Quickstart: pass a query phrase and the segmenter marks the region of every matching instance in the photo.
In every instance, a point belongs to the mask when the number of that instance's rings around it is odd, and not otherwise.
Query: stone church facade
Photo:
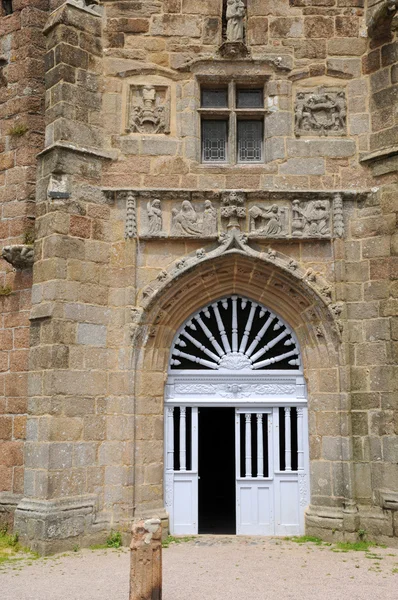
[[[238,414],[251,399],[251,372],[262,375],[263,396],[255,415],[285,414],[284,469],[298,472],[297,497],[305,520],[302,531],[328,539],[355,539],[362,529],[372,538],[397,546],[398,532],[398,174],[398,4],[393,0],[138,0],[3,0],[0,22],[0,172],[2,260],[0,274],[0,518],[14,527],[29,546],[46,553],[103,539],[112,528],[127,532],[134,516],[160,516],[166,529],[173,509],[166,483],[176,463],[165,464],[169,450],[166,404],[183,388],[191,399],[177,411],[180,424],[187,413],[192,431],[199,393],[220,394]],[[273,355],[270,340],[262,350],[265,360],[259,367],[245,350],[244,334],[250,345],[263,338],[261,327],[250,333],[249,304],[259,324],[269,313],[293,346]],[[172,369],[213,370],[222,388],[206,380],[206,387],[179,388]],[[290,403],[296,419],[293,447],[308,457],[308,470],[300,480],[300,462],[290,465]],[[218,333],[203,329],[202,339],[187,328],[211,308]],[[280,381],[297,366],[299,377],[293,403],[283,398],[292,388]],[[222,304],[232,315],[231,335],[222,328]],[[179,435],[180,470],[186,452]],[[273,372],[276,360],[286,370]]]

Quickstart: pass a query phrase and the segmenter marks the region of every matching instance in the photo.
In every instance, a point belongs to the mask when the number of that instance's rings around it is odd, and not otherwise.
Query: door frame
[[[165,398],[165,435],[164,439],[165,463],[165,507],[169,514],[170,530],[175,535],[198,534],[198,450],[199,438],[197,410],[201,407],[228,407],[240,411],[272,413],[273,461],[273,490],[273,499],[274,532],[267,535],[292,535],[304,532],[304,511],[309,502],[309,463],[308,418],[305,382],[301,375],[275,371],[271,374],[257,375],[247,374],[237,375],[213,374],[209,379],[208,374],[184,371],[178,373],[174,372],[168,376]],[[281,471],[279,467],[279,459],[276,451],[275,428],[279,427],[279,408],[295,407],[301,409],[302,467],[299,471]],[[170,428],[167,417],[170,409],[182,406],[192,408],[192,463],[190,471],[175,472],[171,463],[170,436]],[[176,484],[187,483],[191,480],[190,506],[192,517],[192,526],[183,530],[175,523],[174,512]],[[296,489],[299,515],[299,525],[282,524],[283,500],[281,489],[294,481]],[[249,388],[257,387],[262,393],[246,395],[245,385]],[[236,509],[238,535],[238,503]],[[225,398],[226,389],[229,397]],[[238,486],[236,500],[238,501]]]

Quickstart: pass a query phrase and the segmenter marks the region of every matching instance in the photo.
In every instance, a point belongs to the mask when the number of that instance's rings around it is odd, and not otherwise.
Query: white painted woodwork
[[[304,411],[303,407],[297,407],[297,437],[298,451],[297,449],[298,457],[298,470],[304,470],[304,436],[303,431],[304,425],[303,421],[304,415]]]
[[[291,328],[275,314],[259,304],[241,296],[234,295],[214,302],[199,311],[184,324],[175,340],[172,348],[171,369],[178,369],[182,358],[194,367],[199,364],[202,369],[225,370],[242,370],[263,369],[272,364],[288,360],[290,366],[300,368],[300,362],[298,345]],[[274,349],[280,342],[287,346],[293,346],[289,352],[280,352],[281,348]],[[239,326],[244,329],[239,343]],[[245,308],[250,305],[248,315]],[[228,332],[224,324],[228,322]],[[226,320],[224,315],[231,314]],[[248,348],[249,339],[253,339]]]
[[[180,471],[186,471],[186,409],[185,405],[180,407],[179,440],[179,451],[180,467]]]
[[[245,417],[245,433],[246,431],[245,440],[245,478],[252,478],[252,464],[251,441],[251,414],[246,412]]]
[[[173,344],[165,396],[165,505],[170,517],[170,532],[176,535],[196,534],[198,529],[198,444],[209,442],[201,439],[198,429],[198,407],[235,407],[236,513],[237,534],[250,535],[292,535],[304,533],[304,511],[309,502],[309,470],[306,386],[303,376],[297,340],[291,328],[267,308],[244,297],[234,295],[211,303],[190,318],[180,329]],[[266,368],[285,360],[292,368],[279,370]],[[279,426],[284,427],[285,445],[280,447]],[[175,461],[174,436],[179,440],[179,453]],[[297,447],[292,447],[292,430],[297,432]],[[180,368],[181,360],[189,361],[188,368]],[[283,422],[278,418],[281,407]],[[222,468],[215,459],[215,468]],[[174,470],[174,462],[180,467]],[[286,346],[286,352],[279,350]],[[174,423],[178,430],[174,433]]]
[[[292,471],[291,462],[291,407],[284,407],[285,419],[285,471]]]
[[[257,413],[257,472],[257,477],[264,477],[264,460],[263,437],[263,417],[262,413]]]

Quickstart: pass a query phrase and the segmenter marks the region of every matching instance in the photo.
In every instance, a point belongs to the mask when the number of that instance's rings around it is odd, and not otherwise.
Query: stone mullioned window
[[[199,111],[201,120],[201,163],[223,163],[227,164],[252,163],[261,163],[264,159],[264,117],[266,113],[264,91],[263,85],[246,86],[234,81],[215,86],[201,84],[201,98]]]

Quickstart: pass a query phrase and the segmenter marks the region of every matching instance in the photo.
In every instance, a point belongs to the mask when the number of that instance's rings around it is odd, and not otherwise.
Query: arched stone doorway
[[[298,342],[291,328],[275,313],[264,306],[241,295],[230,295],[207,305],[190,317],[178,331],[172,346],[165,398],[165,433],[166,447],[165,482],[165,503],[170,519],[170,530],[172,534],[227,533],[269,535],[297,534],[304,531],[304,511],[309,501],[308,482],[308,439],[306,393]]]
[[[235,294],[252,300],[278,315],[293,332],[299,345],[302,372],[307,388],[308,427],[311,492],[306,513],[306,531],[316,532],[319,523],[331,515],[333,519],[349,504],[354,495],[351,463],[346,460],[345,449],[349,443],[349,416],[344,372],[345,356],[341,349],[337,325],[333,315],[331,299],[322,294],[323,280],[311,276],[298,268],[289,269],[289,261],[284,254],[276,253],[269,260],[263,253],[258,259],[233,249],[229,254],[190,264],[190,254],[184,268],[171,267],[169,278],[151,282],[140,303],[141,308],[133,327],[136,362],[133,386],[136,405],[136,437],[134,465],[136,485],[134,498],[135,514],[145,515],[161,514],[168,520],[168,511],[165,507],[166,487],[164,466],[166,459],[164,428],[166,404],[165,394],[169,373],[170,354],[177,333],[189,319],[206,305]],[[322,444],[322,435],[331,437],[336,451],[332,454]],[[198,252],[192,247],[193,255]]]

